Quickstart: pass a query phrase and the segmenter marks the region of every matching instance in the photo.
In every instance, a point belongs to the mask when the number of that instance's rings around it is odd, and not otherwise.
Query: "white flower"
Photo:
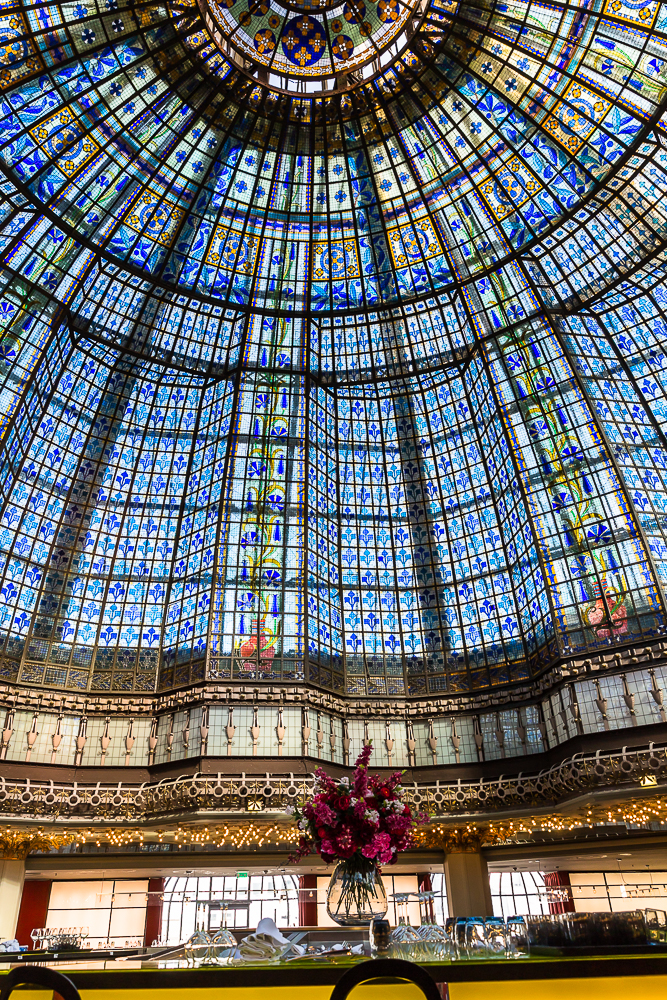
[[[404,807],[404,803],[397,801],[393,801],[392,805],[394,812],[399,813],[403,813]]]
[[[300,820],[298,824],[298,828],[303,831],[307,829],[308,825],[308,824],[307,820],[303,819],[301,820]]]
[[[373,825],[378,825],[379,821],[379,814],[377,810],[367,810],[365,813],[365,819]]]
[[[290,815],[294,814],[295,812],[295,807],[292,805],[287,805],[285,809],[285,812]]]
[[[340,784],[344,785],[349,786],[350,782],[350,780],[348,776],[342,776],[340,780]]]

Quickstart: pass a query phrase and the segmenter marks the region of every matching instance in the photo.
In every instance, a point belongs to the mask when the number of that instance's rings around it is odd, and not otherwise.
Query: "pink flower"
[[[336,790],[339,784],[332,778],[320,767],[315,772],[315,776],[322,792],[326,794],[330,793]]]
[[[410,829],[412,822],[410,816],[400,815],[389,815],[384,818],[384,823],[388,831],[395,835],[401,835]]]
[[[364,857],[385,865],[396,863],[398,852],[408,849],[412,842],[413,826],[429,821],[427,816],[412,809],[404,801],[405,792],[401,785],[401,772],[394,772],[389,778],[367,772],[373,748],[369,745],[364,747],[356,762],[356,769],[351,781],[347,779],[333,779],[320,767],[316,772],[316,781],[311,800],[295,811],[299,828],[305,832],[292,859],[297,860],[316,849],[327,862],[339,859],[348,859],[358,852]]]
[[[372,753],[372,745],[365,746],[356,761],[354,779],[354,793],[361,798],[365,797],[368,787],[368,774],[367,770],[369,761]]]
[[[391,847],[391,838],[389,834],[385,832],[375,833],[374,842],[379,852],[380,851],[385,851]]]
[[[315,805],[315,821],[318,826],[323,825],[331,825],[335,823],[338,817],[332,808],[324,802],[320,802]]]
[[[355,853],[356,847],[352,834],[352,832],[349,827],[344,827],[340,834],[336,838],[335,842],[339,855],[343,858],[349,858]]]
[[[372,839],[362,848],[362,856],[372,859],[377,857],[383,863],[387,863],[391,858],[393,851],[391,843],[391,836],[387,833],[376,833]],[[385,861],[381,860],[384,858],[388,859]]]

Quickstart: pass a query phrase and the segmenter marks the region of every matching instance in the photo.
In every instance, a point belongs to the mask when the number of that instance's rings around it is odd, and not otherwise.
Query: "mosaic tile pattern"
[[[663,635],[667,559],[665,349],[665,10],[660,4],[594,3],[582,9],[532,1],[458,8],[437,0],[419,7],[420,29],[383,64],[331,91],[281,93],[249,67],[242,71],[206,34],[200,9],[113,0],[35,6],[7,0],[0,13],[0,678],[59,690],[148,693],[201,682],[306,682],[350,696],[455,694],[526,682],[563,656]],[[219,6],[219,26],[232,17],[268,73],[282,60],[305,77],[399,34],[410,7],[392,1],[284,9],[244,3]]]

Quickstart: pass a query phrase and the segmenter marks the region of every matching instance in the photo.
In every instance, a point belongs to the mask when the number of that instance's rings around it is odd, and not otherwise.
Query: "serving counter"
[[[512,961],[463,961],[423,966],[440,986],[443,997],[452,1000],[667,1000],[667,954],[648,951],[642,954],[618,956],[569,958],[534,957]],[[249,965],[225,968],[149,968],[137,958],[102,962],[81,960],[53,963],[54,967],[72,979],[84,1000],[255,1000],[261,995],[262,1000],[328,1000],[334,985],[353,961],[349,959],[323,962],[306,961],[281,965]],[[417,1000],[423,996],[415,985],[382,981],[358,987],[353,994],[355,1000]],[[28,987],[20,989],[20,1000],[45,1000],[45,992]],[[0,971],[0,985],[11,965]]]

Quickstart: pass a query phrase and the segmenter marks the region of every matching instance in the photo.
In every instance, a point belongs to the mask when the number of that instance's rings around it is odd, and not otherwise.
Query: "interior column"
[[[14,939],[16,932],[25,878],[25,859],[0,859],[0,899],[2,903],[0,907],[0,942],[5,940]]]
[[[452,835],[445,849],[445,874],[449,915],[455,917],[482,916],[492,916],[493,912],[487,863],[482,854],[479,843],[468,843],[465,838],[458,838]]]

